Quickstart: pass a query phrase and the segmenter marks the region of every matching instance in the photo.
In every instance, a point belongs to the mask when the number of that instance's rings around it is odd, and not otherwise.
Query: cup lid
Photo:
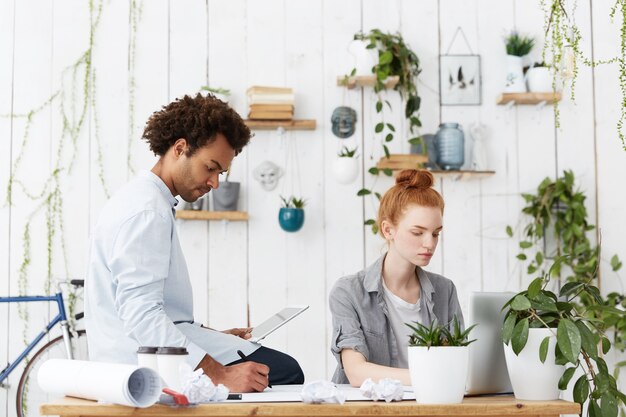
[[[156,352],[158,354],[179,355],[187,355],[188,353],[186,348],[184,347],[159,347]]]
[[[152,346],[139,346],[137,352],[137,353],[154,354],[157,352],[158,347]]]

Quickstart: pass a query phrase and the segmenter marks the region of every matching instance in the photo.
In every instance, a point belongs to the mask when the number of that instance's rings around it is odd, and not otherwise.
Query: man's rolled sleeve
[[[333,337],[331,343],[331,351],[334,355],[338,363],[343,367],[341,360],[341,351],[344,349],[352,349],[362,354],[369,361],[369,352],[357,313],[351,301],[350,292],[341,286],[341,281],[339,281],[330,293],[329,302],[329,306],[332,314],[333,330]]]

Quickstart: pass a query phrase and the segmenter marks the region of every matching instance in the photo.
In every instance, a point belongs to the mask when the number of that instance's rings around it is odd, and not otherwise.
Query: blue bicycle
[[[87,341],[85,330],[74,330],[67,318],[61,285],[69,281],[58,281],[56,294],[49,296],[16,296],[0,297],[0,303],[45,302],[55,302],[58,308],[58,312],[45,327],[30,343],[13,362],[9,362],[5,368],[0,372],[0,386],[7,386],[3,383],[22,361],[26,359],[26,364],[17,387],[16,401],[17,417],[39,416],[39,405],[50,400],[48,394],[40,390],[36,380],[39,367],[48,359],[55,358],[80,359],[88,360]],[[27,357],[58,323],[61,327],[61,335],[50,340],[34,353],[29,361]],[[70,280],[69,284],[79,287],[83,286],[85,280]],[[83,317],[83,313],[78,313],[75,318],[78,320]]]

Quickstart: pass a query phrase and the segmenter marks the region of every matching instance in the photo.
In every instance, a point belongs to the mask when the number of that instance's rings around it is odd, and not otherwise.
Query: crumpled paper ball
[[[372,379],[368,378],[361,384],[360,391],[362,395],[375,401],[384,400],[387,402],[396,401],[402,401],[404,392],[404,388],[399,380],[387,378],[380,379],[378,383],[374,383]]]
[[[182,392],[188,399],[190,403],[216,402],[226,400],[230,391],[222,384],[215,385],[212,381],[204,372],[201,368],[194,371],[193,372],[189,366],[186,370],[181,367]]]
[[[318,380],[305,384],[301,392],[301,397],[303,402],[316,404],[323,403],[334,403],[343,404],[345,401],[345,395],[339,390],[335,384],[324,380]]]

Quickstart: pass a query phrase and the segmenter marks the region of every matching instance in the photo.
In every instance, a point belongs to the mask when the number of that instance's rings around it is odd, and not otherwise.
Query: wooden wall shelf
[[[390,169],[394,170],[411,169],[420,169],[424,164],[428,162],[428,156],[419,154],[391,154],[389,158],[385,157],[381,157],[376,166],[379,169]]]
[[[235,211],[217,211],[195,210],[176,210],[176,219],[195,220],[218,220],[241,221],[247,221],[249,217],[247,212]]]
[[[347,81],[345,80],[345,76],[337,76],[337,86],[344,86],[350,89],[357,87],[373,87],[376,82],[376,75],[362,75],[360,76],[356,76],[348,77]],[[384,84],[387,89],[395,87],[399,81],[399,76],[392,76],[388,77]]]
[[[556,102],[561,100],[561,93],[546,92],[548,93],[504,93],[499,95],[496,102],[499,105],[505,105],[511,102],[517,104],[533,105],[542,103],[551,104],[556,98]]]
[[[316,120],[300,119],[302,120],[253,120],[248,119],[243,120],[250,129],[263,130],[272,130],[281,127],[287,130],[315,130],[316,126]]]
[[[430,172],[436,177],[451,178],[455,180],[465,180],[483,178],[495,174],[495,171],[483,171],[461,170],[431,170]]]

